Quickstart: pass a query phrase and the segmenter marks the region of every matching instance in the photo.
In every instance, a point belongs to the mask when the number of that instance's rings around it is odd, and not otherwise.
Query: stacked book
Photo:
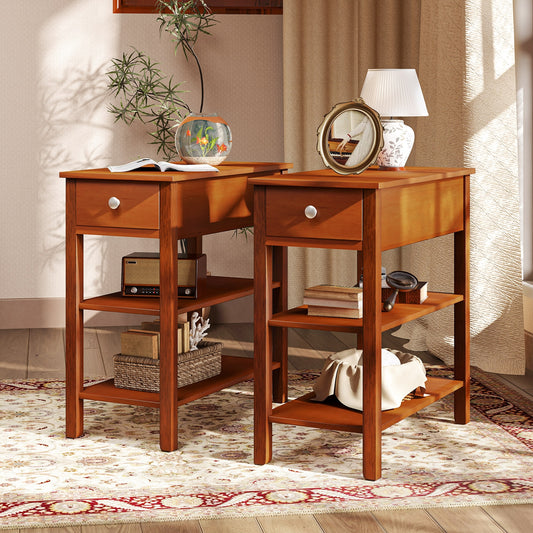
[[[308,315],[313,316],[338,317],[349,318],[362,318],[363,295],[362,288],[333,285],[318,285],[305,289],[304,294],[303,304],[307,305]]]
[[[131,356],[146,357],[154,359],[159,359],[159,349],[160,325],[158,320],[151,322],[143,322],[140,329],[131,329],[121,334],[121,354]],[[190,326],[189,321],[185,321],[178,323],[177,337],[177,353],[180,354],[189,351],[190,337]]]

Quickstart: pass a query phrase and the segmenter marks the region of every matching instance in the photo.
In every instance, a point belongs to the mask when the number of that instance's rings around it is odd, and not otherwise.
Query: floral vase
[[[383,127],[383,146],[382,150],[378,156],[376,162],[380,167],[387,168],[394,168],[399,169],[404,168],[414,143],[414,132],[412,128],[405,124],[403,120],[395,119],[381,120]]]
[[[184,119],[179,125],[176,132],[175,139],[176,148],[181,159],[188,163],[205,163],[213,165],[217,165],[226,159],[231,149],[232,142],[231,131],[227,123],[222,118],[215,114],[191,114]]]

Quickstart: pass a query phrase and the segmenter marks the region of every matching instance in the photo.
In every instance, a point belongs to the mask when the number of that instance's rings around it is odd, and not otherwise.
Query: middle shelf
[[[307,306],[301,306],[287,311],[274,314],[268,322],[269,326],[277,327],[339,331],[353,333],[362,332],[364,319],[312,316],[307,315]],[[420,317],[460,302],[464,300],[463,295],[446,293],[430,292],[427,299],[421,304],[403,304],[397,303],[391,311],[382,313],[382,332]]]
[[[196,299],[178,298],[178,308],[180,312],[188,312],[254,294],[253,279],[216,276],[209,276],[199,281],[198,290],[199,295]],[[109,294],[86,299],[80,303],[80,309],[113,312],[152,315],[159,315],[160,309],[160,297],[148,297],[124,296],[119,292]]]

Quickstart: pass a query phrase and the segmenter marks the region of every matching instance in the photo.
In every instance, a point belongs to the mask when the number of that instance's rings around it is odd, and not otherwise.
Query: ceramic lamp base
[[[376,163],[381,169],[394,170],[403,169],[411,152],[414,142],[414,131],[401,120],[395,119],[381,121],[384,129],[383,134],[384,141],[382,150],[378,156]]]

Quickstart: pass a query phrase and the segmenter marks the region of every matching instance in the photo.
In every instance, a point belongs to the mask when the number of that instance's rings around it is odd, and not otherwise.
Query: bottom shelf
[[[310,393],[297,399],[293,400],[275,408],[269,420],[274,423],[286,424],[361,433],[363,425],[363,417],[361,412],[350,409],[339,404],[325,403],[313,401],[314,393]],[[382,412],[382,417],[381,429],[383,430],[387,428],[451,393],[463,387],[463,381],[439,378],[428,378],[426,385],[426,396],[422,398],[417,398],[406,400],[398,408]]]
[[[253,378],[253,368],[254,362],[253,358],[222,356],[222,369],[220,374],[196,383],[178,389],[178,405],[182,405],[190,402],[246,380]],[[79,398],[84,399],[158,408],[160,403],[159,393],[139,391],[115,387],[113,378],[99,383],[85,387],[81,393]],[[273,364],[273,368],[279,368],[279,364]]]

